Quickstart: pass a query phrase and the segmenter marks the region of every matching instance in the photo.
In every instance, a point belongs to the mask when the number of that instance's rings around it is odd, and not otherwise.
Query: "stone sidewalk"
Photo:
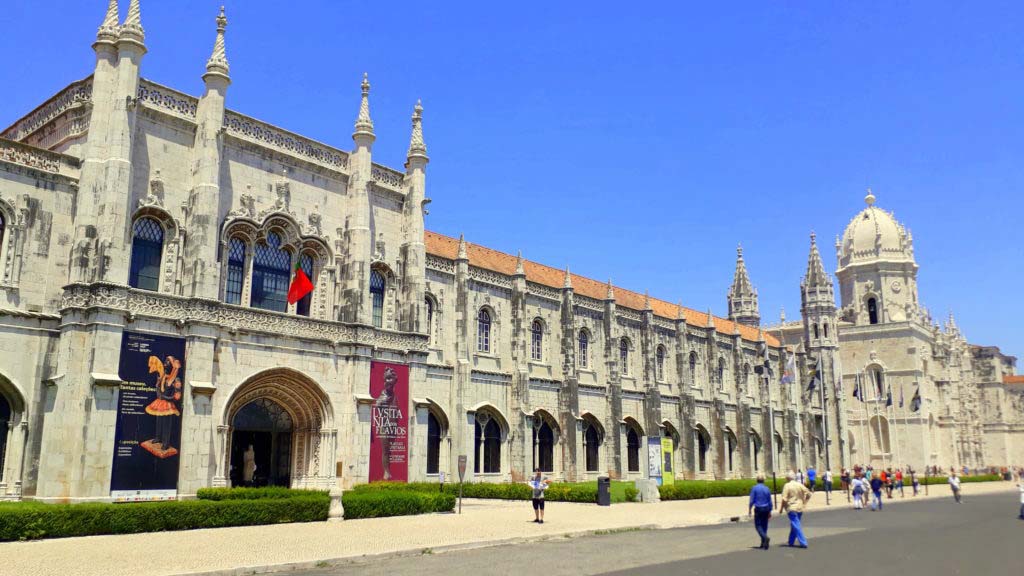
[[[189,574],[256,574],[322,566],[364,556],[432,553],[448,550],[629,529],[662,529],[724,522],[737,515],[746,520],[746,497],[738,497],[646,504],[617,504],[606,508],[587,504],[549,503],[545,525],[533,524],[530,503],[486,500],[463,500],[463,514],[441,514],[348,521],[336,523],[311,523],[61,539],[0,544],[0,574],[15,576],[147,576]],[[1016,486],[1008,482],[963,485],[965,503],[969,505],[972,494],[1006,491],[1008,506],[1016,509]],[[930,486],[931,498],[951,498],[948,486]],[[811,500],[810,510],[826,508],[823,493]],[[831,507],[847,506],[844,493],[836,492]],[[916,500],[909,496],[888,501],[896,504]]]

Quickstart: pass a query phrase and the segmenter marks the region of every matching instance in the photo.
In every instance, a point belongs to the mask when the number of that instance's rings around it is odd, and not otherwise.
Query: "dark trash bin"
[[[600,506],[610,506],[611,502],[610,487],[610,477],[599,477],[597,481],[598,482],[597,499],[597,504]]]

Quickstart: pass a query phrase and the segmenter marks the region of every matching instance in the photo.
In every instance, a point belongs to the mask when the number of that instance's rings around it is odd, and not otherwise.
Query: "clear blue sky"
[[[433,200],[427,227],[530,258],[633,289],[723,315],[738,242],[742,242],[752,279],[760,291],[762,316],[774,322],[782,305],[796,318],[811,228],[819,233],[828,270],[835,271],[833,239],[861,207],[866,186],[914,233],[922,301],[939,317],[953,309],[968,339],[1024,357],[1020,214],[1024,177],[1024,6],[1019,2],[806,2],[802,3],[738,2],[723,8],[715,3],[383,2],[245,0],[228,3],[229,107],[342,148],[349,148],[361,74],[369,71],[377,136],[375,160],[399,168],[404,161],[412,104],[422,97],[429,154],[428,193]],[[0,124],[8,124],[71,81],[89,74],[94,60],[90,47],[107,0],[9,0],[1,11]],[[199,95],[203,66],[211,50],[218,0],[141,1],[149,51],[143,63],[144,77]]]

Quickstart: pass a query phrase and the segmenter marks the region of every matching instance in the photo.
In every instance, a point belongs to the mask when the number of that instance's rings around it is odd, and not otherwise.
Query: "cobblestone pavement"
[[[737,515],[745,518],[747,498],[723,498],[654,504],[619,504],[606,508],[585,504],[549,503],[545,525],[533,524],[529,502],[464,500],[462,515],[443,514],[324,523],[310,523],[112,536],[100,536],[0,544],[0,574],[15,576],[119,576],[144,576],[211,573],[244,574],[312,568],[343,563],[366,556],[399,553],[417,554],[442,552],[456,548],[519,542],[633,528],[671,528],[719,523]],[[1011,483],[1002,482],[989,484],[964,484],[964,494],[968,502],[972,495],[1016,490]],[[931,498],[950,498],[949,490],[944,486],[931,487]],[[826,508],[820,493],[811,501],[811,510]],[[832,508],[846,506],[844,494],[836,493]],[[892,503],[916,500],[909,496]]]

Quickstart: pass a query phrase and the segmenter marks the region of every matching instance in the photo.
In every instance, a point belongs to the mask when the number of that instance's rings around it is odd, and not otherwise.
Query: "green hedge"
[[[662,500],[685,500],[721,497],[747,496],[757,481],[753,479],[705,480],[677,480],[672,485],[663,485],[659,487],[660,496]],[[774,489],[772,479],[768,478],[765,483],[774,493],[780,492],[786,482],[786,478],[778,478]],[[834,490],[840,490],[841,483],[834,476],[832,484]],[[816,483],[816,490],[824,490],[824,484],[820,478]]]
[[[410,515],[453,511],[456,503],[456,498],[453,494],[437,492],[433,493],[419,492],[408,490],[356,490],[344,492],[342,499],[344,510],[344,518],[353,519]]]
[[[210,500],[214,501],[231,500],[284,499],[304,496],[314,496],[327,497],[328,492],[320,490],[314,490],[292,489],[284,487],[270,487],[252,488],[240,487],[238,488],[202,488],[197,491],[197,498],[201,500]]]
[[[104,534],[119,534],[282,523],[319,521],[326,520],[330,501],[325,495],[302,495],[290,498],[202,500],[114,504],[109,503],[45,504],[26,502],[0,506],[0,541],[81,536]]]
[[[532,496],[532,489],[524,483],[481,483],[463,483],[463,497],[470,498],[514,500],[530,500]],[[597,498],[597,483],[552,483],[544,494],[547,501],[562,502],[595,503]],[[441,486],[436,483],[397,483],[378,482],[369,484],[356,485],[351,492],[413,492],[429,494],[440,494]],[[635,486],[625,486],[619,501],[634,501],[637,495]],[[443,486],[444,493],[457,496],[459,492],[459,483],[448,483]]]

